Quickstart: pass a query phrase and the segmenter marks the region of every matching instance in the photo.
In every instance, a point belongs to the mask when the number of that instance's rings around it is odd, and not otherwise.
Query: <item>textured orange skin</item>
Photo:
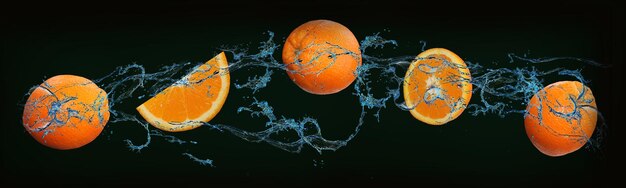
[[[361,54],[358,41],[350,30],[341,24],[327,20],[314,20],[306,23],[296,28],[288,37],[284,46],[282,56],[283,62],[286,66],[288,75],[299,87],[308,92],[314,94],[323,95],[336,93],[346,88],[355,80],[357,67],[361,65]],[[337,55],[335,59],[329,57],[332,53],[339,54],[344,53],[346,50],[352,52],[352,55]],[[342,48],[336,48],[337,45]],[[297,63],[299,59],[301,63]]]
[[[104,91],[88,79],[82,77],[71,75],[59,75],[49,79],[32,91],[25,105],[23,116],[23,125],[35,140],[48,147],[60,150],[67,150],[81,147],[91,142],[101,133],[109,118],[109,113],[108,100]],[[76,97],[76,99],[63,103],[55,115],[57,119],[66,122],[60,124],[53,121],[53,117],[49,116],[50,106],[56,101],[63,101],[71,97]],[[77,115],[84,118],[70,117],[67,108],[78,111]],[[42,128],[52,122],[47,128],[39,130],[38,128]],[[52,131],[45,135],[45,131]],[[98,114],[101,114],[102,120]]]
[[[564,118],[557,116],[549,111],[548,105],[552,105],[555,110],[564,113],[572,112],[574,104],[568,99],[568,96],[578,96],[583,89],[586,89],[584,96],[585,99],[593,99],[591,103],[586,103],[578,101],[578,105],[587,105],[596,108],[595,100],[590,89],[579,82],[571,81],[561,81],[547,86],[532,97],[527,108],[528,115],[525,116],[524,122],[527,135],[533,144],[538,150],[546,155],[554,157],[561,156],[571,153],[579,149],[586,143],[593,133],[596,126],[597,118],[597,111],[589,107],[582,107],[579,109],[581,116],[580,120],[572,120],[569,122]],[[545,97],[540,103],[538,95],[545,91]],[[541,107],[542,121],[536,118],[539,113],[539,104]],[[554,104],[558,101],[563,107],[554,108]]]

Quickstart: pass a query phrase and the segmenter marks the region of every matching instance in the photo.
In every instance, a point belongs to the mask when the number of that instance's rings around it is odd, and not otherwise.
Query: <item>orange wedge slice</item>
[[[419,54],[414,62],[412,62],[405,76],[403,84],[403,92],[406,104],[410,109],[410,113],[417,119],[425,123],[432,125],[442,125],[457,118],[467,106],[471,96],[472,89],[470,72],[463,60],[456,54],[446,49],[440,48],[434,48],[425,51]]]
[[[190,73],[178,81],[162,91],[141,105],[136,108],[144,119],[157,128],[165,131],[174,132],[178,132],[190,130],[198,127],[214,118],[222,107],[228,95],[230,83],[230,79],[227,60],[224,51],[204,64],[196,68]]]

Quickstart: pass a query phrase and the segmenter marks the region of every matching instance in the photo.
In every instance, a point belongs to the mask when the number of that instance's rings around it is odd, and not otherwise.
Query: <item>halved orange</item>
[[[227,60],[224,51],[204,64],[200,65],[191,72],[141,105],[136,108],[140,114],[152,125],[161,130],[172,132],[178,132],[190,130],[198,127],[214,118],[222,107],[228,95],[230,83],[230,79]]]
[[[456,54],[444,48],[433,48],[420,53],[411,64],[405,76],[403,84],[403,93],[407,107],[410,108],[410,113],[417,119],[425,123],[432,125],[442,125],[457,118],[467,106],[471,96],[472,89],[470,72],[463,60]]]

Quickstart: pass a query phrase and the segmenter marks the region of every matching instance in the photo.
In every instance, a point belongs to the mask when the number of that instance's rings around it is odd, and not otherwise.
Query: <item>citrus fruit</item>
[[[75,149],[83,146],[91,142],[101,133],[109,118],[109,108],[108,104],[107,93],[88,79],[79,76],[71,75],[59,75],[50,78],[40,85],[33,89],[25,105],[22,119],[23,125],[33,138],[42,144],[51,148],[62,150]]]
[[[596,126],[597,118],[597,109],[594,96],[589,88],[581,83],[576,81],[561,81],[549,85],[536,93],[529,101],[524,119],[525,128],[527,135],[532,143],[538,150],[546,155],[555,157],[565,155],[581,148],[589,139],[593,133]]]
[[[471,77],[469,70],[463,60],[456,54],[444,48],[433,48],[420,53],[411,64],[405,76],[403,84],[403,92],[406,104],[409,109],[411,114],[417,119],[425,123],[432,125],[442,125],[457,118],[465,109],[471,97],[472,92]]]
[[[355,80],[357,67],[361,65],[361,55],[358,42],[353,33],[346,27],[336,22],[325,20],[314,20],[303,24],[293,30],[286,40],[282,54],[282,58],[283,62],[286,66],[288,76],[298,86],[309,93],[321,95],[336,93],[346,88]]]
[[[230,79],[227,60],[225,54],[222,52],[210,60],[194,69],[193,71],[142,104],[136,108],[144,119],[157,128],[165,131],[174,132],[178,132],[190,130],[198,127],[215,117],[222,107],[227,97],[229,90]]]

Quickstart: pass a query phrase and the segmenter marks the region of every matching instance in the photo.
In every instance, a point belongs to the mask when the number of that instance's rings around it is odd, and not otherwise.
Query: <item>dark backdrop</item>
[[[375,185],[379,184],[505,186],[534,185],[603,185],[610,180],[616,146],[613,134],[619,123],[611,120],[618,115],[615,92],[622,82],[623,60],[623,12],[615,2],[553,2],[527,1],[492,3],[482,2],[424,2],[402,3],[387,1],[370,1],[226,2],[167,1],[138,3],[101,1],[97,2],[86,1],[69,3],[51,2],[24,2],[2,7],[2,107],[2,184],[65,184],[84,183],[107,184],[145,183],[158,184],[200,184],[208,186],[215,184],[356,185]],[[531,57],[570,56],[592,59],[612,67],[607,69],[584,67],[583,74],[593,82],[590,86],[609,125],[609,139],[603,143],[602,151],[581,150],[559,158],[547,157],[536,150],[525,135],[522,115],[511,115],[504,118],[491,115],[474,117],[466,113],[450,123],[439,127],[428,126],[390,104],[381,114],[380,123],[369,116],[360,134],[347,147],[320,155],[310,148],[306,148],[299,154],[288,153],[265,144],[249,143],[230,135],[204,128],[174,135],[183,139],[199,141],[198,145],[172,145],[158,138],[140,153],[129,151],[121,140],[129,138],[138,143],[144,142],[144,133],[138,125],[126,123],[110,124],[100,137],[87,146],[72,151],[58,151],[44,147],[31,138],[20,123],[21,115],[18,104],[30,87],[58,74],[74,74],[93,79],[104,76],[118,66],[134,63],[142,64],[151,72],[162,66],[182,62],[204,62],[219,52],[217,48],[222,45],[246,44],[253,48],[268,37],[262,33],[269,30],[275,32],[279,44],[296,26],[313,19],[330,19],[346,25],[360,39],[380,31],[384,37],[397,40],[400,46],[380,51],[386,56],[418,54],[421,40],[428,41],[428,47],[443,47],[452,50],[466,60],[487,64],[494,61],[507,62],[506,53],[529,53]],[[307,115],[318,119],[327,138],[340,139],[351,133],[359,117],[360,107],[351,87],[335,95],[315,96],[303,92],[281,72],[275,74],[269,86],[257,94],[257,98],[268,100],[279,114],[294,118]],[[235,112],[237,107],[248,103],[240,98],[250,92],[231,88],[231,93],[223,109],[212,122],[231,124],[249,130],[261,130],[263,121],[243,117]],[[201,166],[180,154],[187,151],[201,157],[215,160],[215,168]],[[118,107],[124,111],[135,114],[134,107],[144,101],[131,101]],[[256,71],[233,73],[232,81],[245,79]],[[478,103],[476,93],[471,103]]]

